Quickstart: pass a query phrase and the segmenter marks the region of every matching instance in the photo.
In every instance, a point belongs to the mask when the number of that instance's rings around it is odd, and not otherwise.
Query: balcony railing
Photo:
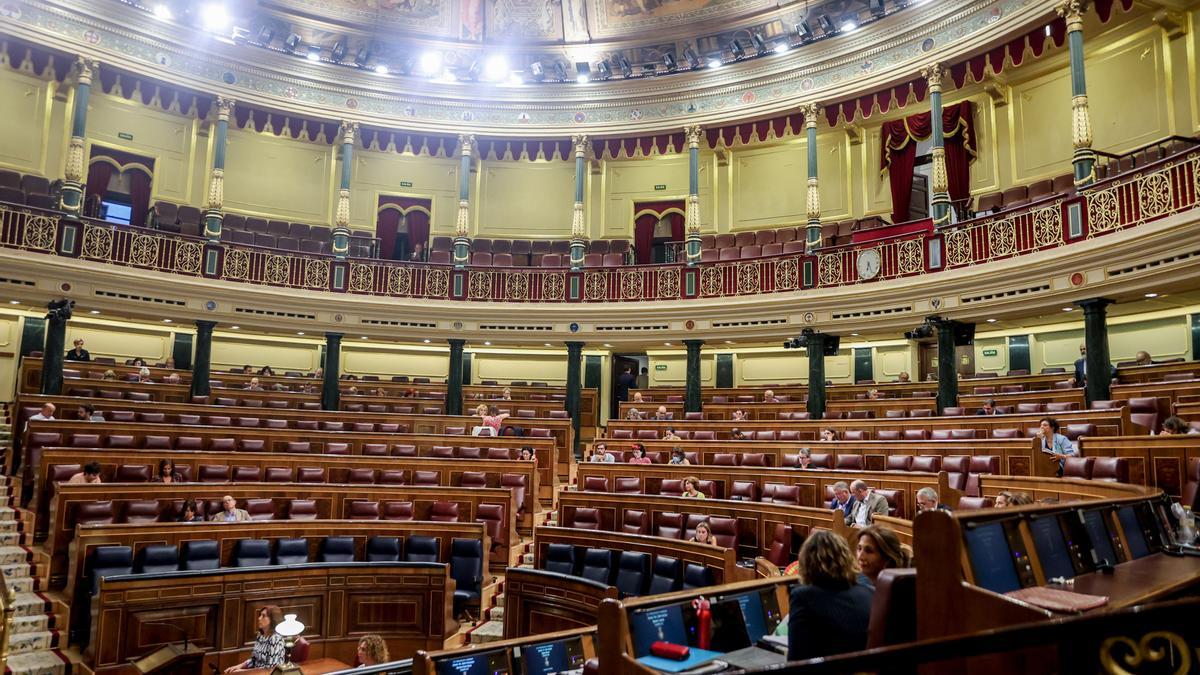
[[[967,220],[944,230],[820,249],[814,254],[798,254],[702,264],[691,268],[678,264],[589,268],[576,272],[558,268],[453,268],[449,266],[367,259],[336,260],[332,257],[226,244],[213,245],[196,238],[87,220],[70,221],[56,212],[0,204],[0,248],[77,259],[194,277],[286,288],[402,298],[521,303],[673,301],[800,291],[924,275],[1039,252],[1119,231],[1196,208],[1200,185],[1200,150],[1192,150],[1100,182],[1069,198],[1057,196],[1007,211]],[[859,278],[858,259],[879,252],[879,273],[870,279]]]

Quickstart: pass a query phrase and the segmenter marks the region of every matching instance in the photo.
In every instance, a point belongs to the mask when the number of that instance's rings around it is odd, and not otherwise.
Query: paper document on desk
[[[1110,599],[1106,596],[1087,595],[1059,589],[1044,587],[1029,587],[1010,592],[1005,595],[1050,611],[1069,613],[1077,613],[1097,608],[1106,605]]]

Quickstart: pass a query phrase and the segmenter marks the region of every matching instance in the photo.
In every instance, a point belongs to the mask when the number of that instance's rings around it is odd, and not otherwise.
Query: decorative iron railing
[[[582,302],[587,303],[666,301],[791,292],[921,275],[1043,251],[1118,231],[1196,208],[1200,187],[1200,151],[1192,150],[1097,184],[1070,198],[1056,197],[1004,212],[974,219],[943,230],[820,249],[814,254],[796,254],[687,266],[676,264],[591,268],[576,272],[550,268],[467,268],[367,259],[337,260],[333,257],[226,244],[212,244],[197,238],[88,220],[71,221],[54,212],[0,203],[0,247],[181,275],[277,287],[403,298],[522,303]],[[859,278],[859,258],[879,254],[879,272],[869,279]]]

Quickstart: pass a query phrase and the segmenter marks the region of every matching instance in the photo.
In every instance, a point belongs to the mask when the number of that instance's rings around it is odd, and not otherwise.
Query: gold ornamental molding
[[[585,125],[594,137],[662,132],[683,122],[710,125],[735,123],[794,111],[800,100],[816,93],[825,101],[846,100],[909,80],[930,60],[950,63],[1010,39],[1012,35],[1045,23],[1055,8],[1043,0],[941,0],[921,6],[919,11],[904,10],[851,34],[794,49],[786,54],[732,64],[719,69],[641,80],[616,80],[584,87],[571,85],[491,86],[482,94],[478,85],[446,84],[415,78],[387,77],[338,68],[336,82],[328,65],[312,64],[294,57],[260,50],[251,64],[245,57],[245,48],[220,39],[199,56],[205,63],[204,72],[240,72],[248,82],[270,81],[323,92],[325,101],[357,100],[353,117],[363,124],[423,132],[456,133],[466,130],[483,135],[519,135],[526,138],[569,137]],[[198,92],[233,97],[245,102],[303,116],[334,121],[346,117],[347,109],[266,94],[261,90],[228,85],[147,61],[136,61],[98,40],[91,44],[29,23],[9,20],[3,31],[65,51],[86,51],[131,72],[169,82]],[[159,55],[162,62],[193,57],[194,31],[158,21],[148,14],[117,3],[96,3],[83,0],[29,0],[28,6],[143,45],[142,52]],[[738,106],[701,106],[670,118],[650,118],[607,113],[672,104],[677,106],[722,97],[739,100]],[[438,120],[374,112],[371,101],[394,102],[398,95],[417,109],[427,106],[460,112]],[[482,99],[490,112],[514,116],[525,111],[566,120],[527,124],[494,121],[499,115],[472,115]],[[967,16],[979,16],[991,10],[987,25],[954,39],[928,40],[933,34],[944,35]],[[883,55],[923,41],[930,44],[927,52],[878,67],[867,67]],[[823,73],[852,67],[856,70],[853,77],[842,77],[802,92],[803,83],[819,81]],[[774,97],[762,94],[783,88],[798,93]]]

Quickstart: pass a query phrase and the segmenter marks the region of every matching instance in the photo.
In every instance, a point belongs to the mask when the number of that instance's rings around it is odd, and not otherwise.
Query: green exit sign
[[[408,181],[401,181],[400,186],[405,188],[409,188],[413,187],[413,183]]]
[[[981,354],[985,357],[994,357],[998,355],[998,350],[994,349],[984,349]]]
[[[668,367],[664,364],[656,364],[655,366],[655,370],[658,371],[666,371]]]
[[[663,184],[658,184],[654,186],[654,190],[657,191],[664,191],[667,189],[667,185]]]
[[[123,140],[131,141],[135,138],[132,134],[124,132],[119,132],[118,137]]]

